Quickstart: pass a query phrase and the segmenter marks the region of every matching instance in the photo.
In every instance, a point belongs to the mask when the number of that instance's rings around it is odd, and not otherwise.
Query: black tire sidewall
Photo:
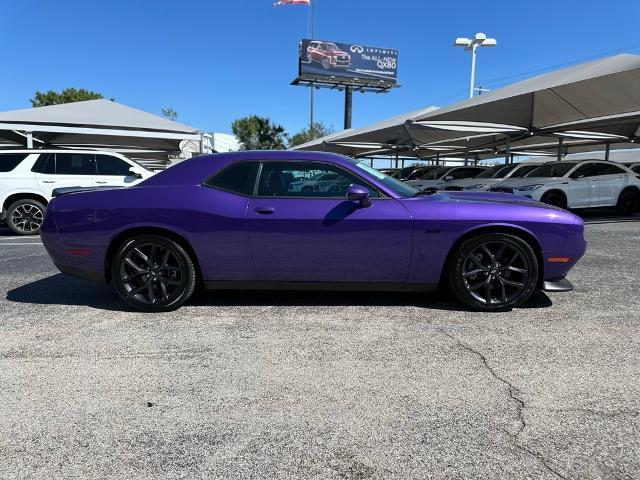
[[[567,208],[567,203],[563,195],[558,192],[554,191],[553,192],[545,193],[541,198],[541,202],[554,206],[565,209]],[[549,199],[557,198],[559,200],[556,202],[550,202]]]
[[[617,203],[616,208],[620,214],[625,215],[633,215],[638,209],[639,204],[640,196],[636,191],[630,190],[626,190],[621,193]],[[629,198],[630,196],[632,200],[632,205],[630,209],[625,208],[625,199]]]
[[[111,281],[116,291],[123,301],[133,308],[140,311],[147,312],[163,312],[172,311],[183,305],[190,297],[195,289],[196,283],[196,272],[193,260],[186,250],[178,243],[168,238],[158,235],[139,235],[125,240],[117,250],[112,262],[111,269]],[[187,282],[179,296],[168,303],[164,304],[145,304],[138,302],[130,297],[122,285],[119,278],[120,265],[125,255],[138,244],[155,243],[165,248],[171,249],[179,259],[184,269],[184,273],[187,277]]]
[[[40,228],[32,232],[25,232],[20,230],[13,224],[12,219],[12,215],[14,210],[20,206],[28,204],[35,206],[41,210],[43,215],[43,221],[46,210],[46,206],[39,201],[32,199],[21,199],[11,204],[7,210],[6,222],[9,229],[14,233],[18,235],[27,236],[34,235],[38,235],[40,231]]]
[[[467,239],[460,244],[454,253],[447,271],[449,287],[457,298],[467,306],[474,310],[489,312],[509,311],[527,301],[535,291],[537,285],[540,266],[534,251],[528,243],[516,235],[498,233],[496,234],[483,234]],[[480,302],[467,291],[462,278],[463,263],[469,252],[482,243],[500,242],[502,241],[520,249],[530,266],[530,273],[528,282],[518,298],[506,304],[492,305],[487,305]]]

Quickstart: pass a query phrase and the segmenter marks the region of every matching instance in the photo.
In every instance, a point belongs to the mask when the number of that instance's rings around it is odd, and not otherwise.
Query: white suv
[[[640,176],[625,166],[613,162],[593,160],[571,161],[549,162],[530,172],[527,177],[509,180],[492,187],[491,191],[505,192],[527,197],[563,208],[583,208],[616,206],[620,213],[630,215],[637,211],[640,205]]]
[[[47,204],[50,200],[54,189],[64,187],[126,186],[136,184],[154,174],[131,160],[117,153],[85,150],[46,150],[0,150],[0,204],[2,208],[1,217],[12,231],[21,235],[38,234]]]

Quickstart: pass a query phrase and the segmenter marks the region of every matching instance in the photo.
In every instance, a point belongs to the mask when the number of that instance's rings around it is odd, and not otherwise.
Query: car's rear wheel
[[[193,293],[196,283],[196,270],[192,259],[182,246],[170,239],[157,235],[141,235],[126,240],[118,249],[113,259],[111,271],[113,284],[120,297],[129,305],[138,310],[150,312],[160,312],[174,310],[182,305]]]
[[[616,209],[619,214],[627,216],[632,215],[639,209],[640,200],[640,196],[637,191],[629,189],[623,191],[620,195],[617,202]]]
[[[11,231],[19,235],[35,235],[39,233],[42,224],[44,220],[44,216],[46,208],[41,202],[33,199],[22,199],[11,204],[8,209],[6,218],[7,224]]]
[[[565,197],[562,193],[553,191],[545,194],[541,197],[541,202],[554,206],[565,209],[567,208],[567,202]]]
[[[450,287],[457,298],[463,303],[475,310],[484,311],[506,311],[520,305],[528,299],[536,288],[538,273],[538,263],[535,253],[529,244],[517,236],[506,234],[485,234],[468,239],[461,243],[454,253],[449,267],[448,278]]]

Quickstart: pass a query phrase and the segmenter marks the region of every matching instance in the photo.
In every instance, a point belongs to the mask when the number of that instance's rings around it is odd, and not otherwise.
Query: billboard
[[[371,47],[353,44],[317,40],[303,39],[300,45],[299,60],[299,77],[306,79],[316,79],[320,81],[339,84],[378,85],[395,86],[397,79],[397,50],[385,48]]]

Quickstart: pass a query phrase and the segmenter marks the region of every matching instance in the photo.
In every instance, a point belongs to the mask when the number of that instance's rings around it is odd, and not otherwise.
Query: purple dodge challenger
[[[342,156],[316,152],[260,151],[202,156],[185,161],[129,189],[63,190],[49,203],[41,233],[45,248],[61,272],[86,279],[111,283],[126,304],[143,311],[165,311],[177,308],[190,297],[198,283],[209,289],[250,289],[289,288],[427,291],[448,286],[459,300],[471,308],[483,311],[508,310],[526,301],[535,290],[567,291],[573,288],[565,276],[586,251],[582,219],[566,211],[509,194],[450,192],[426,195],[364,164]],[[294,187],[302,182],[309,187],[303,191]],[[325,178],[335,179],[326,185]]]

